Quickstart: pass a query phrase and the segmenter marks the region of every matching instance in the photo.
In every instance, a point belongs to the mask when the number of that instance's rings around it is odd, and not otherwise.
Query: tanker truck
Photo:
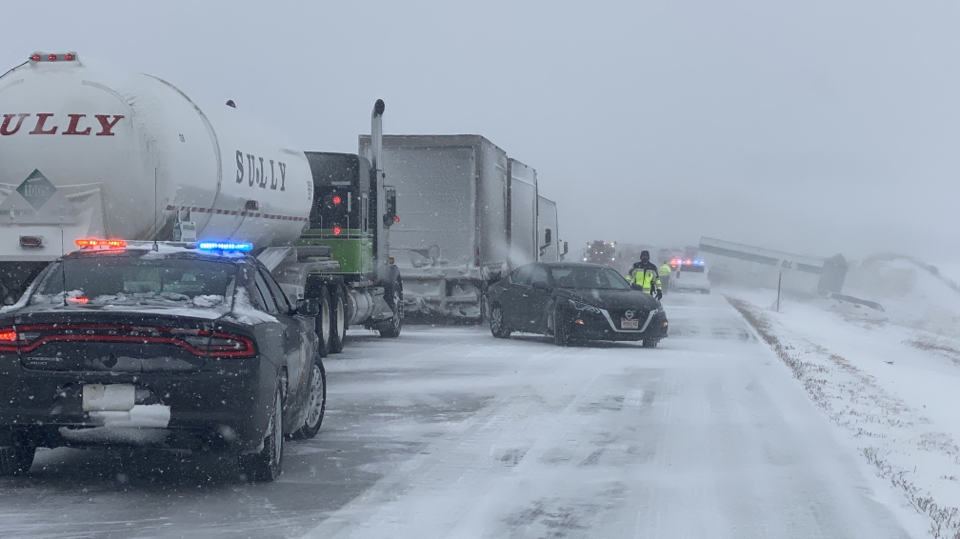
[[[261,123],[247,120],[231,100],[219,107],[201,107],[176,86],[153,75],[119,73],[70,53],[36,53],[0,77],[0,293],[5,304],[14,302],[34,276],[48,263],[73,249],[75,240],[88,237],[191,242],[202,240],[249,242],[289,297],[318,299],[317,331],[324,353],[341,351],[347,326],[359,325],[378,330],[383,337],[398,337],[403,320],[402,283],[398,268],[387,260],[388,229],[394,222],[395,200],[385,180],[380,153],[384,104],[379,99],[372,113],[372,144],[365,155],[304,152],[266,131]]]

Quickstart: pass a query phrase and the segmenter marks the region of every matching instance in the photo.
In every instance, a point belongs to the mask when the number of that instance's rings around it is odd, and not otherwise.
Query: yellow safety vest
[[[669,264],[665,263],[658,268],[658,271],[661,278],[670,276],[672,270]]]
[[[630,276],[627,277],[629,281],[641,287],[645,293],[650,293],[654,289],[658,291],[662,290],[660,281],[656,270],[646,269],[644,270],[636,269],[631,271]]]

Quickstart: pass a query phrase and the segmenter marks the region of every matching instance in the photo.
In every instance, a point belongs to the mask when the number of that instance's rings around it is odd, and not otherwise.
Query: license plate
[[[128,411],[132,409],[135,403],[135,389],[133,384],[85,384],[82,389],[82,411]]]
[[[639,329],[639,319],[631,319],[621,318],[621,329]]]

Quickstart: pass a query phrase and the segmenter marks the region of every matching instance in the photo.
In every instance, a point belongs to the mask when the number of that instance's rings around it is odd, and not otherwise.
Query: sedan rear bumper
[[[255,450],[262,441],[268,426],[276,384],[273,366],[257,358],[220,360],[221,365],[193,372],[156,372],[142,373],[38,371],[21,368],[17,355],[0,355],[0,395],[4,395],[0,408],[0,444],[27,443],[46,447],[85,444],[127,445],[131,444],[193,449],[208,445],[222,445],[242,451]],[[129,384],[136,388],[135,412],[116,420],[123,412],[83,411],[83,386],[90,384]],[[138,432],[143,436],[126,436]]]

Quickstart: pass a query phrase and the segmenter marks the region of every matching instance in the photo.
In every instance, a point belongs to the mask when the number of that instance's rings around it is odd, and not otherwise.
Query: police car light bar
[[[197,244],[198,249],[203,250],[250,252],[253,248],[253,244],[249,242],[228,242],[206,241],[202,241]]]
[[[75,239],[75,244],[79,247],[93,249],[126,249],[126,241],[122,239],[107,239],[87,238]]]

